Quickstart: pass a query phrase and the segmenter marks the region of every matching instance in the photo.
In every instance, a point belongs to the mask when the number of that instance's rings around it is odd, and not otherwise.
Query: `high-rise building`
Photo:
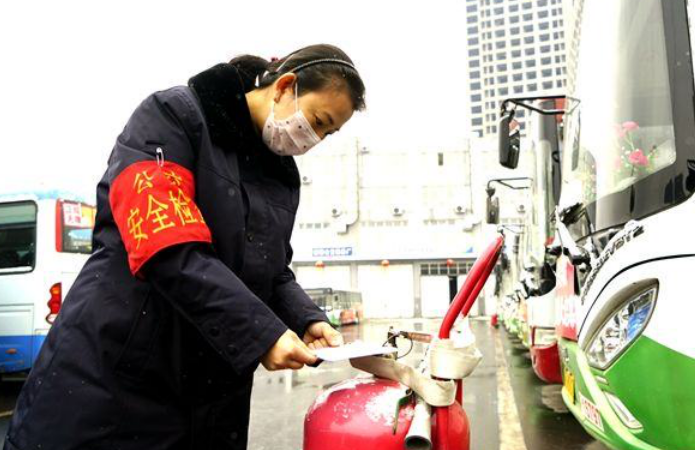
[[[467,0],[466,28],[471,127],[474,135],[485,136],[496,133],[500,104],[504,99],[512,97],[534,97],[564,93],[566,83],[566,56],[562,0]],[[524,130],[523,119],[527,112],[519,109],[517,115]]]

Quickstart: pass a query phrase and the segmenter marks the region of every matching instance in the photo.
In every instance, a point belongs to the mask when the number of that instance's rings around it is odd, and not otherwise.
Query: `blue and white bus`
[[[63,297],[69,290],[92,250],[92,234],[96,208],[77,196],[57,191],[0,194],[0,374],[29,371],[62,304]]]

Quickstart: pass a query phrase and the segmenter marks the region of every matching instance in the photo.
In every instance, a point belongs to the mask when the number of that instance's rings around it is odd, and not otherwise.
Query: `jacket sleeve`
[[[325,313],[314,303],[301,286],[297,283],[295,275],[288,265],[291,263],[293,253],[290,245],[287,257],[287,266],[284,271],[275,279],[272,305],[273,309],[282,320],[301,338],[310,324],[319,321],[329,322]]]
[[[126,250],[132,274],[147,281],[181,314],[191,322],[238,374],[254,368],[258,361],[286,330],[286,326],[214,253],[211,234],[203,215],[196,205],[194,171],[195,157],[204,127],[202,116],[182,87],[155,94],[143,102],[134,113],[119,138],[109,161],[109,206]]]

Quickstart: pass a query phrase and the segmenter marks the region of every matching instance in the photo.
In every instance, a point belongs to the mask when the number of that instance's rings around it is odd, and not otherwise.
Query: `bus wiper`
[[[583,202],[577,202],[559,210],[557,216],[561,222],[567,225],[576,222],[585,209]]]
[[[574,266],[586,265],[591,268],[592,257],[589,251],[577,245],[567,227],[560,216],[562,212],[558,209],[556,212],[556,227],[558,232],[559,244],[565,252]],[[556,239],[551,246],[552,247],[556,245],[557,239]],[[574,208],[576,204],[569,207],[570,208]]]

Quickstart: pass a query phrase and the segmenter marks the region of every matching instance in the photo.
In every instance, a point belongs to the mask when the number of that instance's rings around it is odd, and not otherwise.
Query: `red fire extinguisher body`
[[[411,402],[398,409],[399,400],[406,395],[407,388],[395,381],[370,377],[350,379],[340,383],[323,392],[316,400],[307,413],[304,426],[304,450],[403,450],[405,438],[413,418],[414,406]],[[460,404],[455,403],[449,407],[449,450],[469,450],[470,433],[468,419]],[[436,418],[432,414],[432,437],[436,436]],[[435,441],[433,449],[439,447]]]

